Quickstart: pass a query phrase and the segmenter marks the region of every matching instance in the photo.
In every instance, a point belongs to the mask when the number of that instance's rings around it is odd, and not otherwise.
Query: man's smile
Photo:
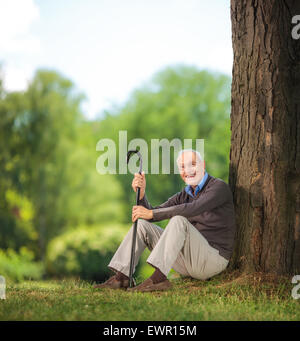
[[[184,177],[190,179],[195,177],[196,173],[195,173],[191,175],[187,175]]]

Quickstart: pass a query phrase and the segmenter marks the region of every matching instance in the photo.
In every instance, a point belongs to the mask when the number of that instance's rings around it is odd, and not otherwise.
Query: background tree
[[[238,229],[236,246],[232,265],[248,271],[274,271],[278,273],[300,273],[300,96],[300,42],[292,39],[292,17],[300,12],[299,1],[287,0],[265,1],[231,0],[232,35],[234,58],[232,86],[230,173],[229,182],[234,194]]]
[[[26,91],[6,93],[3,89],[0,101],[0,170],[1,174],[0,181],[1,192],[0,223],[1,227],[0,242],[0,247],[6,249],[11,248],[16,250],[25,245],[34,251],[37,257],[43,259],[45,254],[48,242],[54,237],[64,232],[69,228],[73,228],[81,224],[105,223],[111,219],[116,220],[121,219],[123,213],[118,184],[112,177],[106,176],[99,177],[95,169],[95,147],[97,139],[93,131],[92,122],[85,121],[80,109],[82,95],[76,92],[76,88],[71,81],[54,71],[40,70],[36,74]]]

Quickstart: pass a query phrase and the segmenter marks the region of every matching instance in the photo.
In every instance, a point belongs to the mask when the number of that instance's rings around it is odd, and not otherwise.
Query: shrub
[[[46,260],[46,266],[47,274],[55,277],[76,276],[90,280],[101,281],[108,277],[111,271],[106,267],[112,257],[129,228],[129,226],[116,225],[100,226],[82,226],[72,230],[68,231],[52,240],[48,246]]]
[[[42,263],[33,261],[34,257],[33,253],[25,247],[21,247],[19,253],[12,249],[9,249],[5,251],[0,249],[0,275],[5,276],[6,280],[10,280],[14,282],[18,282],[22,281],[26,279],[34,279],[36,280],[42,278],[44,271]]]

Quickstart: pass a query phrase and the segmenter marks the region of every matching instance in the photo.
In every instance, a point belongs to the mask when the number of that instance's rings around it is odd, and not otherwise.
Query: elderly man
[[[164,203],[156,207],[152,207],[145,194],[146,183],[145,174],[135,174],[132,184],[134,191],[140,186],[140,206],[133,206],[132,213],[132,221],[139,219],[138,223],[135,259],[135,267],[144,249],[148,247],[151,253],[146,262],[155,268],[153,275],[139,285],[129,288],[129,271],[133,228],[130,229],[108,265],[116,274],[103,283],[95,286],[95,288],[124,288],[130,291],[147,292],[151,291],[166,290],[171,287],[171,283],[166,277],[172,268],[181,275],[203,280],[207,279],[223,271],[227,266],[232,252],[235,232],[235,218],[232,194],[228,185],[222,180],[209,175],[205,170],[205,162],[197,151],[191,150],[184,150],[179,153],[177,160],[181,178],[187,184],[182,191],[172,196]],[[151,222],[171,219],[164,230]]]

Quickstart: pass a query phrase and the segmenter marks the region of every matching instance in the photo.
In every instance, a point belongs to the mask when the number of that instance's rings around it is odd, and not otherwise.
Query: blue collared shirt
[[[203,188],[204,184],[208,177],[208,174],[205,170],[205,173],[201,181],[196,187],[194,192],[194,196],[192,193],[192,189],[190,185],[186,186],[185,189],[186,193],[193,197],[197,195],[199,191]]]

